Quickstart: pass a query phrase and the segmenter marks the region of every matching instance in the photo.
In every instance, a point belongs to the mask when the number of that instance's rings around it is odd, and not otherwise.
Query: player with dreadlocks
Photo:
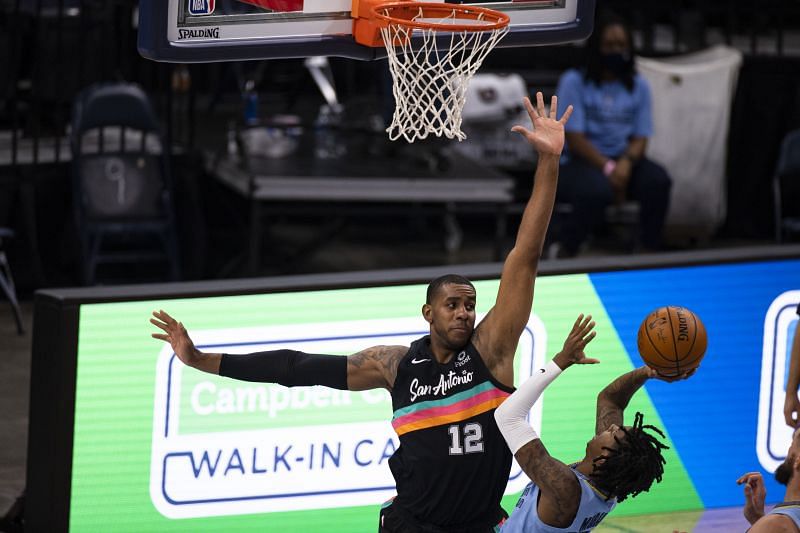
[[[632,426],[623,426],[623,413],[633,395],[648,379],[655,378],[667,381],[689,378],[694,371],[672,378],[662,376],[649,367],[645,366],[622,375],[603,389],[598,396],[595,436],[587,443],[585,456],[579,462],[568,465],[552,457],[526,420],[529,411],[546,387],[562,372],[574,364],[594,364],[600,361],[585,357],[584,348],[595,337],[594,324],[590,317],[581,315],[575,323],[562,349],[547,366],[521,385],[494,413],[502,434],[523,470],[532,481],[524,490],[513,513],[501,528],[502,533],[560,532],[590,532],[619,502],[649,490],[654,481],[661,482],[665,463],[662,450],[669,448],[658,439],[665,435],[654,426],[643,424],[643,415],[637,412]]]

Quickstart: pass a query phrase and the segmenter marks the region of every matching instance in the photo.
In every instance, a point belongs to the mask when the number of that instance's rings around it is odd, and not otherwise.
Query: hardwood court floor
[[[730,508],[720,508],[703,511],[693,511],[620,517],[607,517],[594,531],[599,533],[742,533],[746,531],[749,525],[742,515],[740,506]]]

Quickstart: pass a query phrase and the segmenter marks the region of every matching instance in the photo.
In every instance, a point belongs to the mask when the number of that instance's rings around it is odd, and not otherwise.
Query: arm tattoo
[[[408,350],[408,348],[403,346],[375,346],[356,353],[348,357],[348,372],[361,370],[366,371],[372,369],[379,373],[384,383],[380,386],[383,386],[390,390],[393,386],[395,379],[399,362]]]
[[[636,369],[617,378],[602,390],[598,396],[596,422],[596,434],[606,430],[611,424],[622,425],[623,421],[623,413],[633,395],[648,379],[647,374],[640,369]]]
[[[516,459],[529,478],[534,481],[540,489],[549,516],[557,523],[548,525],[558,527],[568,527],[575,518],[580,502],[581,489],[577,478],[568,466],[550,456],[540,439],[535,439],[522,447],[516,454]]]
[[[623,410],[612,404],[603,402],[598,399],[597,405],[596,424],[596,434],[602,433],[612,425],[622,426],[623,422]]]

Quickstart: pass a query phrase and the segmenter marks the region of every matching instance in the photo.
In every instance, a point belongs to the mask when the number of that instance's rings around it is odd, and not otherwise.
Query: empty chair
[[[164,144],[156,117],[146,94],[136,85],[125,83],[106,83],[89,87],[78,95],[73,107],[71,139],[74,209],[82,247],[82,279],[85,284],[94,284],[98,265],[104,263],[123,263],[138,264],[151,261],[164,261],[169,278],[175,281],[180,276],[168,148]]]
[[[800,184],[800,128],[789,132],[783,139],[778,160],[773,177],[774,214],[775,238],[778,243],[782,242],[784,235],[788,235],[800,233],[800,217],[784,217],[782,206],[783,189],[792,179],[796,191]]]

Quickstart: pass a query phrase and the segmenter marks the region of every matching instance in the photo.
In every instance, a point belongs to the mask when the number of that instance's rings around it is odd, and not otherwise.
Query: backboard
[[[353,35],[352,0],[140,0],[139,47],[142,56],[155,60],[181,63],[318,56],[336,56],[364,60],[386,57],[386,49],[365,47],[355,42]],[[448,3],[472,4],[505,12],[511,17],[510,30],[498,47],[558,44],[582,40],[588,37],[592,29],[595,0],[468,0],[457,2],[452,0]]]

